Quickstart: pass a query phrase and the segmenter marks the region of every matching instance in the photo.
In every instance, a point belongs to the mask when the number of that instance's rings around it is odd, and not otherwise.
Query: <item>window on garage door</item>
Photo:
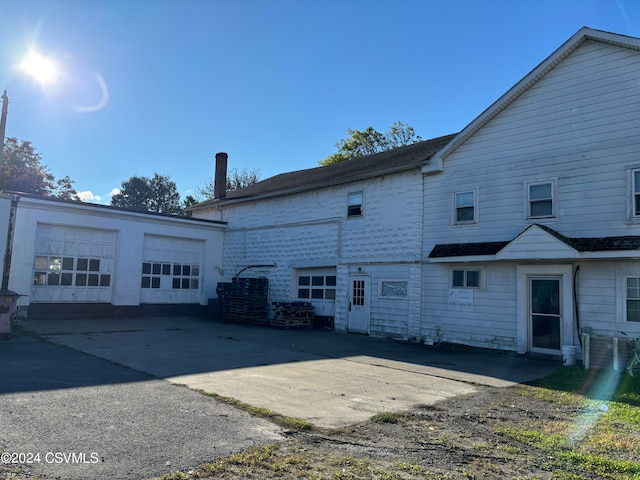
[[[161,262],[142,262],[142,268],[141,287],[144,289],[148,288],[155,289],[165,288],[166,289],[190,289],[195,290],[199,289],[200,266],[196,264],[184,264]]]
[[[335,268],[319,268],[317,269],[306,269],[298,271],[297,280],[297,299],[302,301],[325,300],[334,301],[336,292],[336,275]]]
[[[109,303],[112,299],[114,280],[114,268],[116,252],[117,233],[113,231],[78,227],[38,223],[36,228],[35,245],[31,276],[30,303],[55,303],[62,302],[85,303]]]
[[[48,256],[41,255],[35,257],[35,264],[33,282],[33,286],[104,287],[111,287],[111,274],[104,271],[104,263],[98,258],[76,257]]]
[[[163,236],[147,234],[144,239],[143,254],[140,270],[141,303],[198,303],[201,299],[203,275],[203,260],[204,242],[201,240]]]

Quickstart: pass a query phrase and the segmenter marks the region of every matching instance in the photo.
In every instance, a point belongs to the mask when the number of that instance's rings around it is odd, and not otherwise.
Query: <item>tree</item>
[[[51,196],[72,200],[78,200],[77,193],[73,188],[73,182],[68,176],[56,181],[54,176],[49,172],[48,167],[41,162],[42,157],[29,141],[20,141],[14,137],[8,137],[5,142],[0,173],[0,190],[10,190],[40,195]]]
[[[66,176],[56,181],[56,187],[55,191],[54,196],[61,199],[68,200],[79,201],[79,196],[78,198],[77,192],[73,187],[74,181],[68,176]]]
[[[155,173],[153,178],[134,176],[123,182],[119,193],[112,196],[111,205],[141,211],[178,215],[184,214],[184,210],[180,203],[180,197],[175,182],[171,181],[169,177]]]
[[[233,191],[250,185],[259,182],[261,179],[261,174],[259,170],[253,169],[249,170],[245,169],[238,171],[235,167],[228,172],[226,183],[226,191]],[[197,190],[197,197],[201,201],[205,201],[214,198],[215,179],[211,178],[205,185]]]
[[[389,128],[386,134],[376,131],[372,126],[363,131],[348,129],[349,137],[341,140],[336,144],[338,151],[330,155],[325,159],[319,162],[320,165],[324,166],[350,159],[356,157],[360,157],[377,153],[401,146],[413,144],[422,140],[420,136],[416,135],[412,127],[401,122],[397,122]]]

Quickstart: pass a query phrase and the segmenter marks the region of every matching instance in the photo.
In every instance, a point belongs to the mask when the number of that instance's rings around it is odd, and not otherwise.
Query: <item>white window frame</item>
[[[408,281],[401,279],[383,279],[379,281],[379,294],[380,298],[385,299],[396,299],[406,300],[408,297]],[[385,294],[385,284],[404,284],[404,295],[398,294],[395,295],[391,294]]]
[[[300,269],[295,276],[295,297],[297,301],[314,302],[319,302],[324,301],[331,302],[335,302],[337,287],[337,276],[335,272],[326,273],[326,269],[319,269],[316,271],[312,268],[310,269]],[[314,291],[322,291],[322,298],[313,298]],[[308,297],[300,296],[300,290],[306,290],[308,293]],[[308,284],[301,284],[301,278],[308,278]],[[317,283],[319,278],[322,278],[322,284]],[[316,279],[314,285],[314,278]]]
[[[635,179],[636,175],[640,176],[640,166],[627,167],[627,196],[628,200],[627,204],[628,212],[628,221],[631,223],[640,223],[640,210],[636,209],[636,198],[640,198],[640,184],[637,189]]]
[[[544,180],[528,182],[525,186],[525,199],[526,197],[525,213],[527,219],[539,219],[556,218],[557,205],[556,182],[554,178],[549,180]],[[547,215],[532,215],[532,201],[547,201],[551,200],[551,213]],[[536,199],[532,200],[531,195],[531,188],[537,186],[546,185],[550,185],[550,192],[551,196],[547,198]]]
[[[625,321],[633,325],[640,325],[640,320],[629,320],[629,313],[628,304],[629,300],[636,301],[640,302],[640,276],[635,276],[629,275],[624,278],[624,286],[623,284],[624,292],[624,303]],[[634,279],[637,281],[637,285],[634,287],[632,287],[636,289],[636,297],[632,298],[629,297],[629,283],[628,283],[630,279]]]
[[[478,196],[476,190],[466,190],[462,191],[457,191],[453,193],[453,225],[465,225],[474,224],[478,222],[478,211],[477,200]],[[471,207],[473,208],[473,218],[470,220],[458,220],[458,208],[467,208],[470,206],[466,206],[458,207],[458,196],[464,194],[471,194],[473,199]]]
[[[460,289],[485,290],[485,279],[486,267],[451,267],[450,272],[449,287],[453,289]],[[469,286],[467,280],[469,270],[470,271],[478,272],[478,286]],[[454,285],[454,278],[455,272],[459,271],[464,271],[464,276],[463,285]]]
[[[355,191],[347,193],[347,218],[359,218],[363,216],[364,191],[360,190],[361,191]],[[350,211],[352,207],[359,207],[359,212],[351,214]],[[359,196],[360,203],[353,200],[357,196]]]

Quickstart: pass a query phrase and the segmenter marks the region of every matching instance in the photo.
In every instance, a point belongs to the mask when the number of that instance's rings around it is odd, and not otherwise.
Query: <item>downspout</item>
[[[12,195],[9,216],[7,231],[6,244],[2,276],[2,283],[0,289],[2,291],[7,291],[10,277],[10,273],[12,253],[13,242],[17,208],[18,202],[20,197],[17,195]]]
[[[578,274],[580,269],[580,265],[577,265],[573,275],[573,292],[574,312],[578,337],[581,348],[582,348],[582,336],[580,332],[579,307],[577,291],[577,286]]]

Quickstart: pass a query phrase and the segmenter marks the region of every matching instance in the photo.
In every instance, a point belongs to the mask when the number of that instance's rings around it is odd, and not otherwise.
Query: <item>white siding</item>
[[[579,48],[444,160],[444,174],[426,177],[425,211],[426,215],[425,248],[430,249],[435,243],[451,243],[472,235],[474,241],[511,240],[532,223],[543,223],[567,236],[588,237],[640,234],[640,225],[627,225],[626,167],[640,163],[640,90],[637,79],[640,68],[640,52],[590,41]],[[556,183],[556,219],[526,220],[526,182],[551,180]],[[479,195],[478,205],[480,222],[472,226],[451,226],[452,198],[451,192],[477,188]]]
[[[629,194],[629,167],[640,166],[640,51],[588,40],[443,160],[445,172],[424,177],[424,259],[436,244],[499,241],[511,241],[534,223],[544,224],[568,237],[601,237],[640,234],[640,224],[628,220]],[[539,229],[533,229],[497,255],[501,261],[486,264],[486,288],[474,293],[473,312],[449,311],[446,301],[448,264],[425,264],[423,334],[425,338],[498,348],[514,349],[516,340],[516,264],[504,260],[547,258],[565,264],[572,258],[573,267],[580,265],[578,297],[581,325],[611,335],[621,328],[624,309],[621,268],[637,271],[637,262],[587,262],[576,259],[573,250]],[[539,181],[553,183],[555,216],[551,218],[527,219],[527,183]],[[477,223],[470,225],[453,225],[453,193],[466,190],[477,191]],[[637,330],[640,326],[625,325]]]
[[[420,270],[422,222],[422,177],[418,168],[410,172],[387,175],[368,180],[291,195],[223,206],[221,215],[219,209],[199,210],[195,214],[202,218],[219,218],[229,223],[225,236],[223,268],[225,281],[229,281],[242,268],[249,265],[276,264],[275,268],[250,269],[243,276],[268,276],[270,283],[270,301],[287,301],[295,299],[295,269],[317,267],[335,267],[337,276],[335,312],[335,325],[337,330],[345,330],[348,304],[347,275],[361,269],[372,276],[371,331],[373,335],[407,338],[411,323],[414,337],[419,334],[421,274]],[[380,299],[377,291],[378,279],[402,278],[410,282],[412,300],[398,300]],[[347,194],[363,191],[363,216],[355,218],[347,218]]]
[[[451,309],[448,303],[452,265],[440,264],[429,265],[425,268],[424,293],[425,304],[421,334],[426,342],[451,342],[504,350],[515,350],[516,342],[516,264],[501,263],[499,264],[465,264],[463,268],[476,269],[484,269],[485,275],[484,287],[480,289],[473,289],[473,308],[468,311]]]

